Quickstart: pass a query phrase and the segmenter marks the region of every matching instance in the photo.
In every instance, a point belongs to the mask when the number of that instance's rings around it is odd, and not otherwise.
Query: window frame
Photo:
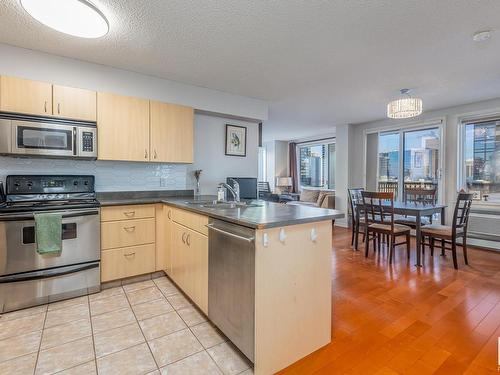
[[[446,158],[446,150],[445,146],[446,136],[446,117],[438,117],[424,121],[401,123],[390,126],[382,126],[363,130],[363,186],[367,187],[366,174],[367,150],[367,138],[368,134],[395,133],[399,133],[399,146],[400,154],[398,167],[401,174],[399,177],[404,177],[404,159],[403,155],[404,143],[404,133],[407,132],[422,130],[434,128],[439,128],[440,134],[440,156],[438,172],[439,177],[438,190],[438,196],[437,203],[442,204],[446,201],[444,196],[446,191],[446,181],[444,170]],[[402,197],[403,184],[398,184],[398,197]],[[377,169],[376,173],[378,186],[379,170],[379,164],[377,161]]]
[[[491,112],[487,113],[470,114],[465,116],[458,117],[458,130],[457,139],[458,143],[457,152],[457,176],[456,187],[457,191],[463,190],[468,191],[466,177],[465,154],[466,132],[466,125],[471,124],[492,121],[500,121],[500,112]],[[474,200],[473,205],[496,206],[500,206],[500,201],[486,201],[480,200]]]
[[[297,142],[296,146],[296,162],[297,168],[296,172],[298,181],[297,180],[298,191],[302,191],[306,189],[334,190],[336,188],[331,189],[327,187],[320,187],[302,186],[300,178],[300,148],[303,147],[319,146],[324,145],[329,146],[327,145],[334,144],[335,146],[335,153],[337,152],[336,145],[336,137],[331,137],[327,138],[321,139],[301,142]],[[334,167],[334,173],[336,168],[336,164]],[[335,158],[335,165],[336,163],[336,156]]]

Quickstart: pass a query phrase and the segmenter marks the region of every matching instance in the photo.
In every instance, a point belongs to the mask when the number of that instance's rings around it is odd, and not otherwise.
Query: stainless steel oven
[[[83,123],[42,119],[38,120],[34,119],[20,119],[6,118],[0,118],[0,154],[31,155],[53,157],[92,158],[97,158],[97,129],[96,124],[90,123]]]
[[[36,245],[33,212],[6,213],[0,215],[0,313],[25,307],[98,291],[100,287],[100,208],[57,210],[50,211],[62,213],[62,250],[59,254],[41,255],[36,252]]]
[[[41,255],[36,252],[34,220],[32,212],[11,213],[0,215],[0,313],[95,292],[100,291],[100,212],[98,207],[85,209],[53,210],[47,212],[62,212],[62,250],[59,254]]]

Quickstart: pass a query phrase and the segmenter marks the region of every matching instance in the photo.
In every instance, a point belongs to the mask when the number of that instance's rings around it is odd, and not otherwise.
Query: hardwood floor
[[[380,254],[373,253],[370,246],[370,257],[366,259],[363,251],[353,251],[350,245],[350,231],[336,226],[334,233],[332,260],[332,291],[333,313],[332,342],[279,373],[284,374],[475,374],[498,373],[498,339],[500,335],[500,254],[476,249],[469,248],[469,266],[464,265],[462,253],[459,249],[459,271],[454,270],[450,252],[446,257],[436,256],[432,259],[426,251],[424,267],[419,269],[415,267],[415,246],[412,238],[412,260],[407,264],[405,246],[396,248],[396,257],[394,266],[388,266],[387,252],[384,248]]]

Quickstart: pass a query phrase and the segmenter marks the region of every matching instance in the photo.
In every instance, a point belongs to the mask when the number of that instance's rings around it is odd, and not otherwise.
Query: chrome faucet
[[[230,191],[233,196],[235,202],[240,202],[240,189],[239,184],[236,180],[232,179],[230,180],[233,182],[234,188],[229,185],[230,184],[225,183],[221,183],[220,182],[219,187],[223,187]]]

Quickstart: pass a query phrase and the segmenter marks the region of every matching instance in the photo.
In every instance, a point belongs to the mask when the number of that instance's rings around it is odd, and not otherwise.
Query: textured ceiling
[[[39,24],[26,14],[16,0],[1,0],[0,42],[117,67],[238,94],[268,100],[270,104],[270,118],[264,128],[266,138],[287,139],[328,132],[334,125],[367,121],[384,117],[386,104],[403,87],[413,88],[415,94],[423,97],[425,110],[440,108],[500,96],[500,33],[494,32],[492,40],[479,45],[472,42],[471,35],[481,29],[500,30],[500,1],[496,0],[279,0],[148,0],[93,0],[110,21],[110,33],[101,39],[89,40],[74,38],[56,32]]]

